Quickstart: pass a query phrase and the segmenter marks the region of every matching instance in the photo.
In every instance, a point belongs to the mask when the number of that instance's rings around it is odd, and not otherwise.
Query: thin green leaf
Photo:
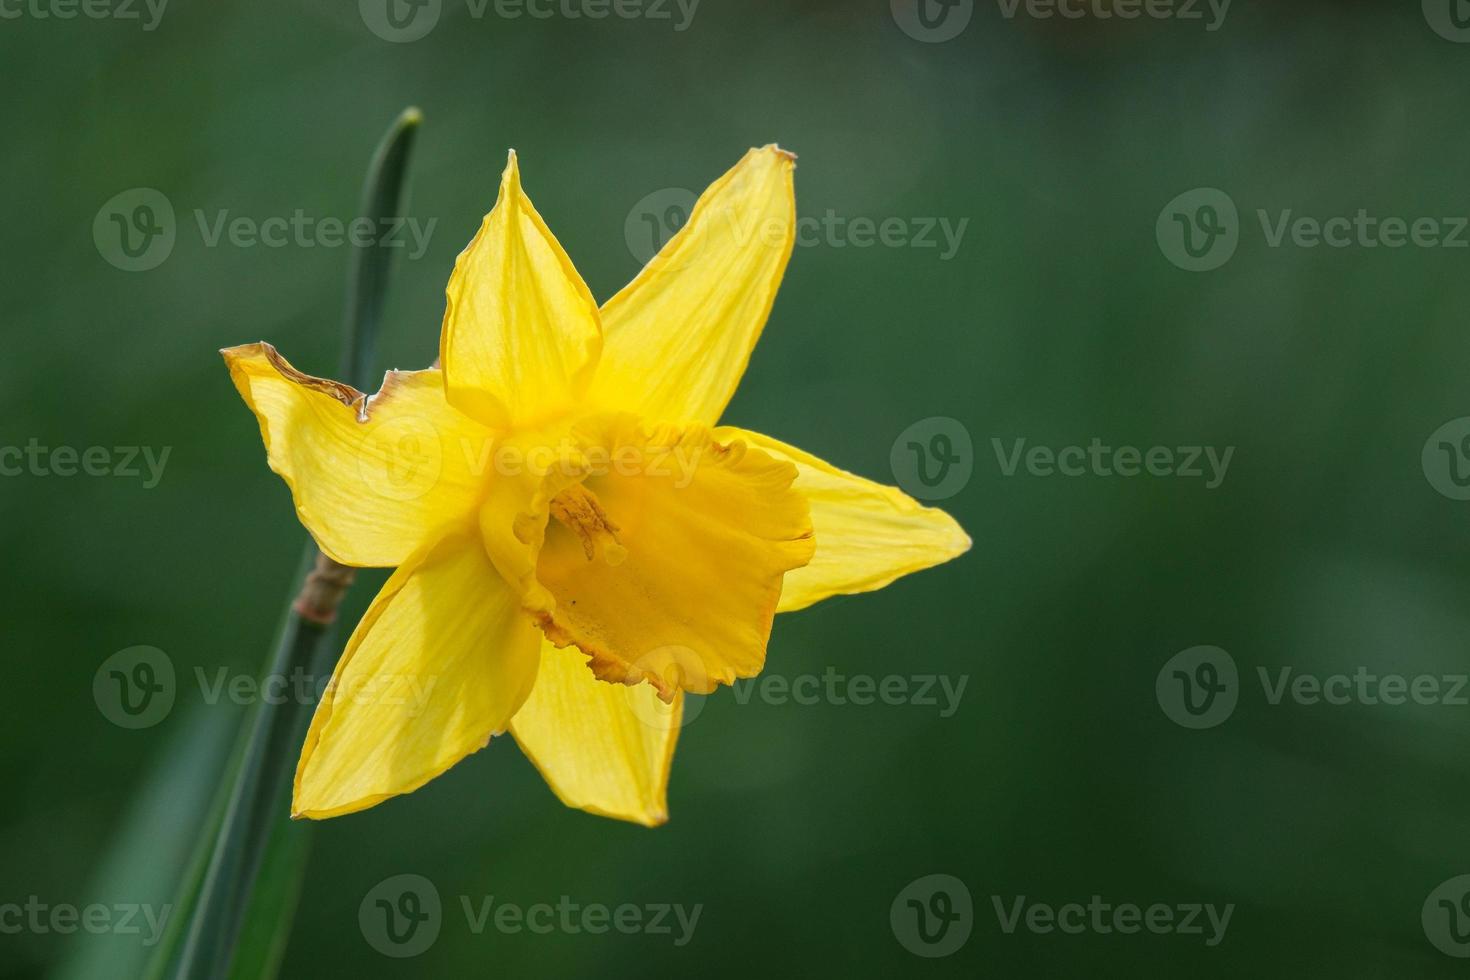
[[[287,817],[296,757],[313,707],[288,700],[278,705],[256,703],[252,714],[249,739],[225,809],[174,973],[177,978],[272,976],[289,932],[290,916],[281,912],[293,904],[305,861],[307,825],[292,825]],[[354,251],[349,283],[342,358],[343,378],[358,388],[368,388],[393,251],[376,244]],[[410,108],[393,123],[374,155],[364,190],[363,214],[379,224],[400,215],[408,155],[421,115]],[[338,654],[332,628],[298,613],[294,604],[288,611],[266,674],[291,678],[299,669],[312,677],[323,676]],[[315,546],[309,546],[298,581],[304,581],[320,559]]]
[[[216,825],[224,804],[217,777],[230,768],[232,739],[243,713],[224,703],[214,706],[198,705],[179,720],[157,764],[150,769],[122,819],[87,892],[90,901],[110,906],[119,903],[148,905],[167,912],[161,937],[78,931],[67,946],[67,953],[52,975],[59,980],[84,980],[118,976],[141,977],[157,975],[152,965],[166,960],[188,917],[189,888],[180,889],[178,883],[201,880],[213,837],[200,834]]]

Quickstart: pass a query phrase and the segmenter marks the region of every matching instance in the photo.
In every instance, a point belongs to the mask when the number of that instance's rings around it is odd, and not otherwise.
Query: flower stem
[[[287,820],[296,758],[314,706],[286,697],[281,704],[256,703],[249,720],[247,741],[229,795],[173,974],[180,979],[227,977],[237,968],[256,976],[273,974],[281,952],[305,861],[308,826]],[[321,678],[339,654],[333,623],[338,606],[352,582],[353,570],[332,561],[309,542],[297,577],[301,590],[284,615],[265,674],[282,678],[287,689],[296,689],[296,677]],[[349,274],[342,351],[342,379],[361,390],[371,390],[371,374],[393,252],[378,243],[355,249]],[[361,212],[377,226],[401,214],[409,154],[422,114],[410,107],[388,129],[373,157],[364,187]],[[262,921],[273,926],[269,952],[246,965],[237,961],[236,946],[243,930]],[[287,884],[273,889],[270,900],[287,908],[253,909],[256,883],[268,856],[284,855],[293,868],[273,867],[273,881]]]

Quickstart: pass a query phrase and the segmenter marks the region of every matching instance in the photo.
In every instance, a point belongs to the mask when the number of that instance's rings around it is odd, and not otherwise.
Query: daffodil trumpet
[[[224,350],[234,384],[258,419],[270,466],[289,485],[298,515],[325,555],[345,566],[395,568],[352,635],[309,727],[294,779],[293,816],[325,819],[415,790],[507,729],[566,805],[650,826],[666,821],[668,776],[686,694],[705,694],[762,670],[774,613],[801,609],[828,596],[868,591],[961,554],[971,541],[950,516],[763,434],[718,424],[770,313],[795,240],[794,155],[771,145],[751,151],[701,196],[685,224],[631,283],[600,307],[522,189],[516,155],[511,152],[495,204],[450,275],[437,367],[388,373],[376,395],[299,372],[267,343]]]

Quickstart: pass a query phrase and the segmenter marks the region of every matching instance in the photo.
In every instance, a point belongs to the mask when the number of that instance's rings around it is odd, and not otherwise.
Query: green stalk
[[[272,976],[283,949],[307,854],[309,824],[293,824],[287,817],[296,759],[313,707],[288,698],[281,705],[255,704],[242,759],[234,778],[173,973],[180,980],[227,977],[236,969],[249,976]],[[265,675],[322,677],[339,654],[333,622],[335,611],[352,580],[352,570],[329,560],[309,543],[297,579],[302,589],[284,616]],[[373,244],[353,252],[345,314],[340,378],[360,390],[373,389],[371,373],[393,251]],[[400,217],[404,198],[403,183],[413,139],[422,115],[410,107],[390,126],[374,155],[364,187],[361,214],[378,222]],[[252,902],[263,868],[275,908],[257,908]],[[236,945],[243,932],[262,941],[251,943],[251,954],[236,960]]]

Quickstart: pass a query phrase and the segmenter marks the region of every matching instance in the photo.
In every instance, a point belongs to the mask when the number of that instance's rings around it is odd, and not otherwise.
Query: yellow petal
[[[511,733],[561,801],[571,807],[648,826],[663,824],[668,817],[666,793],[670,767],[682,719],[683,693],[677,693],[672,704],[662,703],[651,685],[626,686],[597,680],[588,668],[586,656],[573,648],[559,649],[547,642],[542,645],[540,669],[531,695],[511,722]]]
[[[555,601],[536,580],[536,564],[550,515],[551,499],[564,489],[580,481],[589,470],[582,449],[598,438],[598,430],[586,434],[574,421],[545,428],[512,432],[496,445],[497,473],[485,497],[479,516],[486,552],[529,612],[540,613],[550,609]]]
[[[563,410],[579,399],[597,362],[602,340],[596,304],[576,269],[522,190],[516,157],[512,150],[503,176],[497,201],[472,242],[458,258],[447,288],[447,303],[440,344],[441,361],[447,377],[449,402],[495,428],[530,423]]]
[[[300,520],[328,556],[348,566],[396,567],[422,545],[441,537],[447,527],[472,522],[488,469],[489,431],[446,403],[440,371],[387,372],[382,389],[370,398],[347,385],[305,375],[292,367],[270,344],[258,343],[222,350],[236,387],[258,420],[271,468],[289,484]]]
[[[390,577],[353,634],[311,723],[295,775],[293,816],[325,818],[364,809],[386,798],[415,790],[502,732],[530,692],[537,668],[540,636],[484,553],[477,536],[452,536],[414,555]]]
[[[793,245],[796,219],[793,186],[794,156],[772,145],[749,151],[739,163],[704,192],[685,225],[631,283],[604,305],[605,354],[588,396],[595,404],[653,419],[688,420],[714,424],[734,392],[771,309]]]
[[[972,541],[952,517],[939,509],[923,506],[894,487],[885,486],[841,470],[816,457],[764,435],[730,427],[714,430],[721,442],[743,440],[777,458],[794,463],[799,473],[795,486],[809,501],[817,548],[809,564],[786,575],[779,611],[799,610],[831,595],[858,593],[879,589],[904,575],[942,563],[968,551]]]
[[[744,446],[737,451],[714,442],[705,427],[643,426],[626,415],[610,423],[605,442],[611,464],[557,494],[549,503],[552,516],[537,557],[535,578],[552,600],[552,608],[533,610],[547,636],[559,646],[575,644],[592,657],[591,667],[600,678],[632,684],[648,679],[667,701],[679,687],[698,694],[760,671],[784,573],[805,563],[812,553],[811,527],[804,498],[791,489],[796,467]]]

